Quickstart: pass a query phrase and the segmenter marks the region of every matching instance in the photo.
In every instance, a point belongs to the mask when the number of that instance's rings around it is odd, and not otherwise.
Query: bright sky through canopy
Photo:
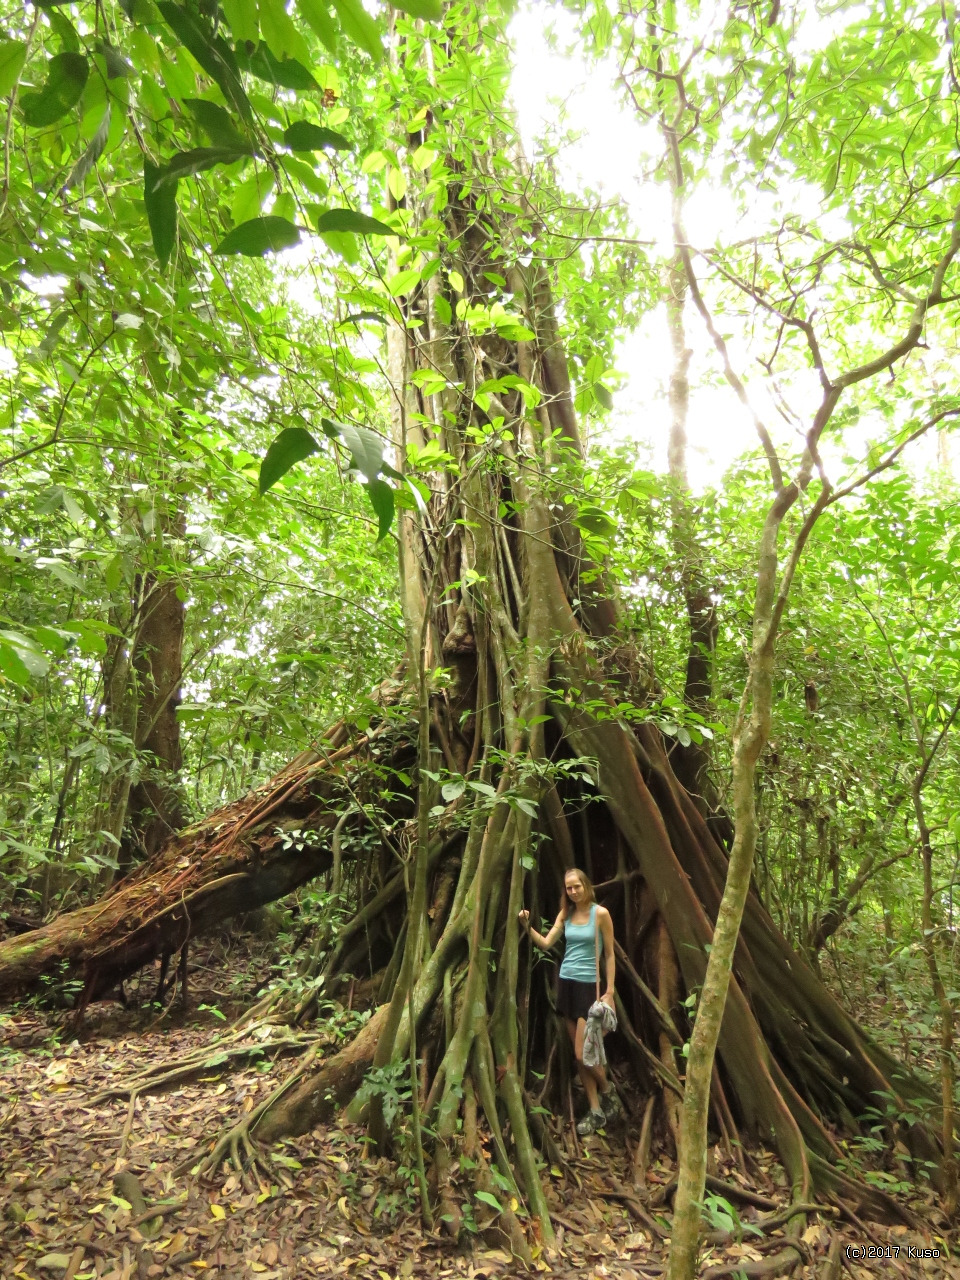
[[[511,89],[525,151],[533,158],[551,150],[560,180],[586,202],[621,200],[629,213],[632,234],[649,245],[652,256],[667,259],[672,249],[669,190],[665,182],[648,176],[663,149],[657,126],[640,122],[617,96],[618,66],[614,57],[588,63],[579,53],[576,16],[556,7],[534,2],[520,9],[510,26],[515,63]],[[687,306],[687,341],[692,350],[688,428],[688,471],[694,490],[716,483],[736,458],[759,447],[754,424],[723,379],[718,357],[699,317]],[[667,380],[672,358],[663,306],[619,339],[615,363],[622,378],[606,428],[612,436],[648,447],[653,466],[665,470],[669,421]],[[798,182],[789,189],[754,201],[747,216],[738,211],[730,193],[717,183],[703,183],[686,199],[685,222],[691,244],[703,246],[760,232],[777,216],[778,202],[786,198],[791,209],[817,221],[830,236],[843,237],[848,230],[843,216],[821,210],[817,191]],[[819,388],[813,370],[790,377],[789,404],[798,421],[787,422],[742,334],[727,334],[733,365],[748,385],[751,402],[775,439],[790,451],[819,401]],[[799,52],[822,48],[846,25],[863,16],[860,8],[849,8],[823,18],[812,5],[792,41]],[[859,428],[847,429],[846,444],[858,450],[883,433],[881,425],[864,421]],[[913,466],[929,466],[938,455],[935,434],[910,450]],[[822,455],[832,477],[839,480],[843,465],[826,440]]]

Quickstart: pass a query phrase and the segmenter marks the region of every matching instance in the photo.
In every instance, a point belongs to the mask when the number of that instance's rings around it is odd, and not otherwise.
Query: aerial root
[[[742,1277],[755,1280],[790,1274],[800,1263],[810,1261],[810,1251],[800,1240],[792,1240],[784,1248],[771,1257],[756,1261],[732,1260],[702,1273],[702,1280],[721,1280],[722,1277],[735,1276],[738,1280]]]
[[[250,1134],[252,1117],[239,1122],[219,1139],[210,1154],[197,1165],[193,1166],[193,1171],[201,1178],[214,1177],[222,1164],[232,1164],[247,1192],[257,1191],[256,1174],[262,1174],[269,1179],[276,1172],[268,1155],[254,1147]]]
[[[95,1096],[93,1100],[94,1105],[119,1097],[128,1097],[133,1101],[142,1094],[161,1090],[182,1083],[202,1071],[218,1075],[242,1065],[245,1059],[257,1058],[273,1053],[277,1056],[304,1051],[316,1043],[318,1037],[307,1035],[293,1036],[289,1035],[278,1039],[243,1045],[215,1045],[189,1055],[176,1063],[164,1062],[124,1082],[118,1082]]]
[[[241,1121],[221,1135],[207,1155],[198,1157],[195,1153],[174,1170],[174,1177],[189,1171],[201,1178],[213,1178],[223,1163],[232,1163],[247,1191],[258,1190],[250,1174],[259,1170],[269,1177],[275,1178],[287,1185],[292,1185],[288,1174],[275,1166],[265,1151],[254,1146],[253,1134],[260,1120],[301,1078],[311,1066],[321,1046],[315,1039],[299,1067],[276,1089]]]

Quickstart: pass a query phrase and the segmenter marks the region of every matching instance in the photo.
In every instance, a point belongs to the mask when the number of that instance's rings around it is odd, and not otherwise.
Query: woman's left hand
[[[614,993],[611,991],[606,991],[601,997],[601,1001],[607,1004],[610,1008],[615,1010],[615,1004]]]

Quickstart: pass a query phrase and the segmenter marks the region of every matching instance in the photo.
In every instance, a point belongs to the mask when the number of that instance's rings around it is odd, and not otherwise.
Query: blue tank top
[[[597,906],[593,903],[590,909],[589,922],[582,924],[576,924],[568,917],[564,924],[565,938],[565,952],[559,974],[561,978],[594,984],[597,980],[596,934],[597,928],[596,916]],[[602,934],[599,939],[601,953],[603,949]]]

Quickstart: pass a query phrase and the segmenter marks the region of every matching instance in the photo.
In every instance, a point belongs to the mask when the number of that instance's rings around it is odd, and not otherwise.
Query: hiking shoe
[[[623,1113],[623,1107],[616,1090],[612,1085],[606,1092],[600,1095],[600,1099],[603,1115],[606,1121],[609,1122],[621,1117]]]
[[[576,1126],[577,1134],[581,1136],[588,1136],[595,1133],[605,1125],[605,1117],[603,1111],[599,1110],[590,1110]]]

